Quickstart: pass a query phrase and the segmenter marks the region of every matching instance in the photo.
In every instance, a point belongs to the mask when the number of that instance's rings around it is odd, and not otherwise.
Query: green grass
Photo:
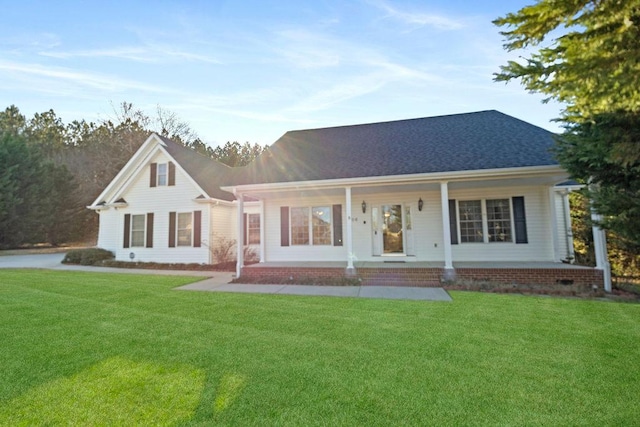
[[[451,303],[191,292],[171,290],[194,279],[179,277],[16,270],[0,270],[0,425],[387,425],[632,425],[639,421],[640,369],[640,305],[582,300],[456,292]]]

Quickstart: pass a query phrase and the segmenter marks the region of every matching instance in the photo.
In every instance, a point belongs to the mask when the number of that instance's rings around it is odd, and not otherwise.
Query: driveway
[[[32,268],[55,269],[61,266],[61,263],[66,253],[53,253],[51,254],[36,254],[14,255],[6,255],[0,256],[0,268]]]
[[[124,268],[100,267],[61,264],[61,261],[64,259],[65,253],[56,253],[54,254],[40,254],[8,255],[0,256],[0,268],[26,268],[56,270],[99,272],[117,273],[140,274],[169,275],[176,275],[195,276],[210,277],[219,276],[228,277],[227,283],[232,280],[233,273],[223,272],[197,271],[175,270],[128,269]]]

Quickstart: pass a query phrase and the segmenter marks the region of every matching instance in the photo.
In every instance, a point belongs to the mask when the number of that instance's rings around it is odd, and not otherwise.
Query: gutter
[[[553,173],[561,173],[566,174],[565,170],[558,165],[492,169],[468,171],[458,171],[385,176],[377,177],[364,177],[337,179],[285,182],[262,184],[253,184],[230,186],[222,186],[221,189],[228,192],[243,192],[296,189],[312,188],[316,189],[321,188],[351,186],[368,186],[385,185],[391,183],[402,183],[431,181],[435,182],[461,180],[480,180],[488,178],[510,177],[521,175],[547,175]]]

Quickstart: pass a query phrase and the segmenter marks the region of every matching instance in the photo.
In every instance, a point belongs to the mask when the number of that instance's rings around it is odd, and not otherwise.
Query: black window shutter
[[[449,206],[449,220],[450,228],[451,244],[458,244],[457,216],[456,203],[455,199],[448,200]]]
[[[528,243],[526,220],[525,206],[524,201],[524,196],[512,197],[512,204],[514,217],[515,235],[515,243],[520,244]]]
[[[333,231],[333,246],[343,246],[342,221],[342,204],[332,205],[333,213],[332,211]]]
[[[150,187],[156,187],[157,181],[157,163],[151,163],[150,166]]]
[[[193,218],[194,223],[193,230],[194,235],[193,238],[193,246],[196,247],[201,247],[201,211],[194,211]]]
[[[175,165],[173,162],[169,162],[168,165],[168,185],[170,186],[174,186],[175,184]]]
[[[248,241],[247,234],[248,234],[247,225],[248,218],[246,213],[244,213],[243,216],[243,244],[245,247],[248,243]]]
[[[169,233],[168,246],[171,247],[175,247],[176,245],[176,212],[170,212],[169,215]]]
[[[129,214],[125,214],[124,217],[124,227],[123,244],[123,248],[129,248],[130,246],[130,219],[131,215]]]
[[[154,218],[154,214],[152,213],[147,213],[146,235],[146,247],[151,248],[153,247],[153,234]]]
[[[281,246],[289,246],[289,207],[285,206],[280,207],[281,225]]]

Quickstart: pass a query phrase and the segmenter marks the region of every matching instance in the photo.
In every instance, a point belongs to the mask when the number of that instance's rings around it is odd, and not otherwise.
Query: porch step
[[[363,268],[358,270],[359,275],[361,278],[363,286],[403,286],[426,287],[432,287],[441,286],[440,281],[441,274],[441,269],[432,269],[384,268]]]
[[[379,279],[375,280],[363,280],[361,284],[363,286],[372,286],[413,287],[439,287],[443,286],[438,282],[434,281],[414,281],[383,279]]]

